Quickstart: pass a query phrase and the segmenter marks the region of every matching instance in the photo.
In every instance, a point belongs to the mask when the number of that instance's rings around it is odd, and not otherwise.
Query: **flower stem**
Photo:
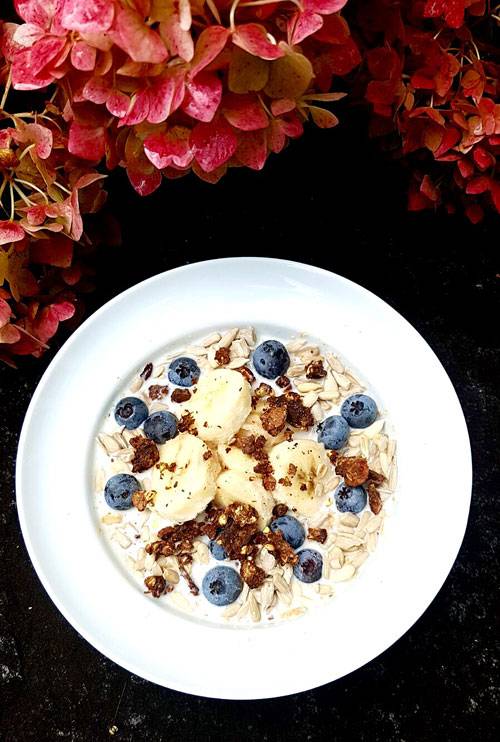
[[[49,201],[47,195],[39,188],[32,183],[28,181],[21,179],[17,178],[17,182],[27,186],[31,188],[40,194],[48,205]]]
[[[32,201],[28,198],[18,186],[14,181],[13,183],[13,188],[27,205],[29,207],[33,206],[34,205]]]
[[[9,91],[11,86],[12,76],[12,67],[10,67],[9,70],[7,81],[6,81],[4,90],[1,101],[0,102],[0,109],[4,109]]]
[[[13,190],[13,185],[11,180],[9,183],[9,187],[11,203],[10,218],[8,219],[12,222],[14,220],[15,212],[15,202]]]
[[[218,10],[213,1],[214,0],[206,0],[207,5],[219,25],[221,25],[221,19]]]

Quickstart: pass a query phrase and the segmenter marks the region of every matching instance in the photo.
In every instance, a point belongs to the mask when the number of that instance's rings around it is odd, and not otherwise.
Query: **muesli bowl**
[[[466,524],[470,495],[471,469],[467,431],[453,387],[434,354],[414,329],[384,302],[355,284],[325,271],[286,261],[249,258],[202,262],[156,276],[115,298],[83,324],[54,359],[35,393],[24,423],[18,456],[17,493],[20,520],[29,554],[46,590],[70,623],[101,652],[136,674],[166,686],[191,693],[224,698],[253,698],[277,696],[304,690],[338,678],[372,659],[408,630],[433,599],[453,564]],[[377,547],[352,579],[333,584],[335,596],[322,598],[310,584],[313,594],[304,614],[290,620],[278,613],[273,620],[253,621],[250,613],[237,620],[221,617],[221,609],[206,603],[211,611],[205,616],[169,602],[180,587],[157,599],[144,593],[143,576],[126,563],[129,551],[107,537],[111,526],[100,522],[105,512],[95,508],[103,492],[95,494],[96,437],[103,432],[103,422],[138,373],[170,349],[174,354],[216,330],[251,327],[258,330],[258,338],[276,338],[287,342],[303,333],[308,342],[336,352],[378,404],[390,440],[397,438],[398,481],[394,499],[388,497],[383,529]],[[213,675],[214,646],[223,647],[225,656],[236,657],[246,673]],[[280,676],[262,673],[262,657],[272,657],[277,645],[299,649],[280,653]],[[200,582],[195,569],[207,570],[208,565],[193,563],[193,580]],[[443,467],[443,461],[454,461],[453,467]],[[322,549],[316,541],[305,545]]]

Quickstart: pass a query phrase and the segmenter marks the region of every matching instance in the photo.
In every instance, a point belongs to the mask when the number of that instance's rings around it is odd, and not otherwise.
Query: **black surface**
[[[345,125],[332,132],[313,132],[271,162],[263,173],[234,172],[215,188],[190,178],[167,184],[146,201],[134,195],[121,175],[113,176],[111,206],[123,224],[124,246],[100,250],[97,291],[90,300],[92,309],[139,280],[175,266],[214,257],[248,254],[301,259],[347,276],[378,294],[409,319],[435,349],[456,387],[469,424],[475,467],[475,480],[470,521],[461,553],[445,585],[423,617],[401,640],[373,662],[342,680],[316,690],[285,699],[240,703],[201,699],[165,690],[130,674],[96,652],[67,624],[43,591],[24,549],[16,513],[13,477],[18,436],[29,399],[55,348],[41,362],[27,360],[17,372],[0,367],[1,522],[2,528],[0,583],[4,618],[0,625],[0,677],[3,712],[0,735],[9,741],[111,739],[108,730],[113,723],[119,728],[114,740],[289,740],[343,739],[420,741],[429,740],[488,740],[496,738],[496,719],[499,705],[497,628],[495,622],[498,563],[498,425],[499,415],[498,320],[499,296],[498,221],[474,227],[458,217],[406,214],[403,179],[398,166],[385,163],[365,141],[363,129]],[[224,646],[214,646],[213,673],[245,673],[235,658],[225,657]],[[273,673],[279,686],[280,652],[300,652],[300,647],[276,647],[276,657],[262,658],[262,673]],[[428,409],[429,425],[447,426],[438,409]],[[350,641],[347,626],[345,637],[325,637],[325,641]],[[392,339],[380,337],[381,347]]]

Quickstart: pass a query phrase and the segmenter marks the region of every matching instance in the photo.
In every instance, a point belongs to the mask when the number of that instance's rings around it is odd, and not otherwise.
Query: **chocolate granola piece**
[[[233,522],[228,523],[217,536],[217,541],[223,546],[230,559],[239,559],[249,550],[242,551],[243,547],[249,544],[257,530],[257,524],[249,524],[241,526]]]
[[[183,414],[178,423],[178,432],[187,432],[193,435],[197,436],[198,432],[196,427],[194,418],[190,412],[185,412],[187,413]]]
[[[147,553],[154,553],[157,557],[161,555],[168,556],[182,554],[187,554],[192,551],[195,539],[200,537],[204,532],[203,524],[194,520],[191,520],[175,526],[169,526],[160,530],[157,535],[160,540],[147,545],[146,548]]]
[[[322,544],[326,542],[328,534],[326,528],[309,528],[307,538],[318,542]]]
[[[258,512],[254,507],[248,504],[237,502],[235,502],[226,507],[225,512],[226,517],[233,520],[238,526],[245,526],[250,524],[255,525],[258,520]]]
[[[153,499],[154,495],[154,491],[144,491],[140,490],[133,493],[132,498],[132,505],[141,512],[144,511],[147,506]]]
[[[311,379],[320,379],[326,376],[328,372],[324,369],[323,362],[320,358],[319,360],[312,360],[306,367],[306,378]]]
[[[302,398],[297,393],[291,392],[286,392],[285,395],[287,407],[287,422],[294,427],[302,430],[306,430],[314,424],[314,419],[311,410],[303,405]]]
[[[288,474],[292,476],[293,476],[296,474],[297,470],[297,466],[292,463],[289,463],[288,470]]]
[[[241,373],[246,380],[251,384],[255,381],[255,377],[252,371],[246,366],[243,366],[236,369],[239,373]]]
[[[263,569],[257,566],[253,560],[248,559],[242,561],[240,565],[240,574],[244,582],[252,589],[260,587],[263,583],[267,576],[267,575]]]
[[[264,476],[262,480],[263,486],[266,491],[274,491],[276,488],[276,480],[274,476],[268,474],[264,475]]]
[[[181,575],[186,581],[188,585],[190,591],[193,595],[197,596],[199,593],[199,589],[196,584],[187,570],[187,565],[192,564],[192,559],[191,555],[187,554],[182,554],[177,557],[177,561],[179,566],[179,571]]]
[[[228,364],[230,360],[230,352],[228,348],[222,347],[216,350],[215,355],[215,359],[219,367],[224,366]]]
[[[156,384],[150,386],[148,390],[148,395],[151,400],[157,400],[161,399],[167,395],[168,391],[168,385],[160,385]]]
[[[335,470],[337,474],[343,477],[346,485],[350,487],[355,487],[364,484],[367,480],[369,476],[369,467],[367,461],[364,457],[349,457],[339,456],[335,463]]]
[[[237,433],[234,444],[243,451],[243,453],[258,459],[262,457],[262,453],[266,442],[265,436],[256,436],[252,434],[247,434]]]
[[[278,480],[278,482],[279,484],[286,487],[290,487],[292,484],[291,480],[287,477],[283,477]]]
[[[189,389],[183,388],[176,388],[171,395],[171,400],[176,403],[183,403],[191,398],[191,393]]]
[[[210,503],[205,512],[206,521],[202,524],[202,533],[208,537],[211,540],[215,539],[220,530],[221,526],[219,522],[221,518],[225,519],[225,523],[227,523],[227,519],[225,515],[225,509],[216,507]]]
[[[144,583],[148,591],[153,597],[158,598],[166,592],[166,582],[163,576],[158,576],[156,575],[145,578]]]
[[[211,450],[207,450],[203,455],[203,458],[205,461],[209,459],[213,456],[213,454]]]
[[[369,482],[373,482],[374,484],[379,485],[383,484],[386,479],[384,475],[375,471],[371,469],[369,471],[368,480]]]
[[[149,379],[152,373],[153,369],[153,365],[151,362],[147,363],[143,370],[140,374],[140,377],[145,381]]]
[[[134,456],[131,461],[132,465],[132,472],[135,473],[144,471],[150,468],[159,461],[160,457],[158,449],[154,441],[153,441],[140,435],[134,437],[130,440],[130,444],[135,450]]]
[[[272,532],[266,530],[266,532],[258,532],[254,538],[254,542],[261,546],[265,546],[267,550],[271,552],[275,557],[276,561],[282,566],[289,564],[293,566],[298,560],[298,556],[289,544],[283,538],[281,531]]]
[[[375,482],[369,481],[367,485],[368,497],[369,505],[372,512],[376,515],[378,515],[382,509],[383,503]]]
[[[277,517],[281,517],[287,514],[288,510],[288,506],[280,503],[275,505],[272,512],[273,516],[277,518]]]
[[[339,457],[339,455],[337,451],[333,450],[329,450],[327,453],[328,457],[334,466],[336,462]]]
[[[287,389],[291,387],[291,383],[290,379],[286,376],[284,375],[280,375],[275,381],[278,387],[282,388],[283,389]]]
[[[260,415],[261,422],[263,427],[268,433],[274,437],[278,435],[285,427],[287,418],[287,408],[284,406],[269,406],[264,409]]]

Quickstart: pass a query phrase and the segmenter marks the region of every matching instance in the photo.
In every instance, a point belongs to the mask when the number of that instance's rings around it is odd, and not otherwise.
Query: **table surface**
[[[270,162],[264,173],[234,171],[216,187],[189,178],[165,183],[161,191],[142,201],[132,193],[123,174],[112,175],[110,206],[123,228],[123,246],[101,248],[97,261],[97,291],[88,298],[88,312],[142,279],[175,266],[210,258],[248,254],[290,258],[327,268],[360,283],[390,303],[418,329],[437,353],[457,389],[469,425],[475,470],[474,490],[469,524],[460,554],[442,590],[416,625],[392,647],[368,665],[337,682],[296,696],[270,701],[234,702],[197,698],[160,688],[118,667],[87,644],[56,610],[38,581],[22,542],[15,504],[14,477],[16,449],[25,410],[40,377],[61,341],[40,361],[23,361],[18,371],[0,367],[1,537],[0,604],[0,696],[3,714],[0,733],[7,741],[52,740],[229,740],[349,739],[419,741],[493,739],[499,703],[498,645],[495,633],[495,600],[498,587],[498,508],[490,505],[499,490],[498,439],[499,401],[498,335],[499,281],[498,220],[474,227],[458,217],[406,213],[403,174],[398,164],[387,162],[365,138],[364,129],[356,122],[328,132],[313,131]],[[214,658],[213,673],[228,671],[223,646]],[[438,410],[429,410],[429,424],[447,427]],[[279,673],[279,664],[263,659],[263,672]],[[118,728],[114,737],[108,732],[113,723]]]

